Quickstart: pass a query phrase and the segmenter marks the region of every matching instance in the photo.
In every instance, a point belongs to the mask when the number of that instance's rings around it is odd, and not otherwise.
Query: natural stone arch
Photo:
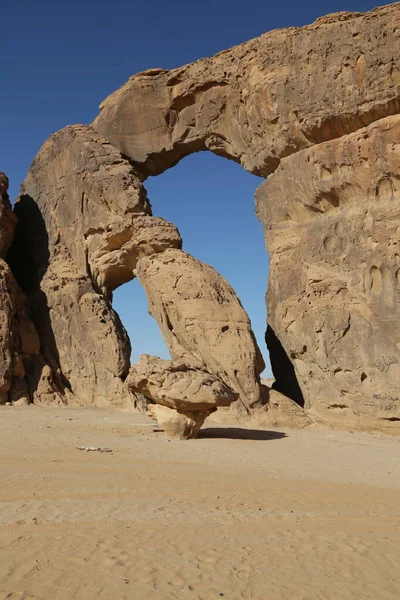
[[[293,365],[305,399],[305,404],[331,423],[353,427],[395,427],[400,417],[398,354],[399,327],[390,325],[398,321],[398,288],[399,252],[387,252],[394,239],[391,202],[398,201],[397,128],[387,133],[396,124],[400,106],[398,35],[400,12],[395,4],[366,13],[340,13],[323,18],[308,27],[278,30],[207,59],[170,71],[155,69],[138,74],[103,102],[93,126],[134,162],[143,178],[163,172],[189,153],[207,149],[238,162],[249,171],[268,178],[257,193],[257,213],[264,227],[271,258],[271,269],[268,306],[270,328]],[[378,212],[373,206],[377,198],[382,201]],[[374,163],[369,172],[364,168],[367,161]]]
[[[89,362],[103,366],[101,374],[88,372],[89,379],[97,383],[88,400],[109,402],[127,372],[126,354],[117,338],[126,339],[106,299],[119,279],[128,278],[144,244],[154,253],[180,243],[172,225],[156,224],[148,212],[142,190],[142,181],[167,169],[189,153],[206,149],[241,163],[244,168],[267,179],[257,193],[257,213],[264,227],[271,258],[271,275],[268,295],[269,323],[293,365],[303,393],[306,407],[331,423],[349,427],[396,428],[400,419],[398,298],[399,272],[398,229],[399,177],[398,122],[400,86],[398,36],[400,12],[397,4],[366,13],[341,13],[320,19],[308,27],[274,31],[230,50],[170,72],[158,69],[138,74],[105,101],[93,126],[103,137],[86,128],[80,144],[71,143],[83,128],[68,128],[49,140],[32,166],[24,187],[25,198],[19,203],[23,228],[22,203],[32,198],[40,204],[42,217],[53,233],[53,254],[45,275],[39,267],[35,276],[45,283],[50,301],[52,292],[60,294],[60,281],[66,303],[72,292],[78,298],[84,329],[75,335],[94,335],[89,323],[100,323],[101,333],[94,336],[95,355]],[[72,211],[63,222],[59,199],[72,193]],[[54,214],[73,232],[69,241],[56,233]],[[100,346],[109,334],[118,348],[114,355]],[[63,336],[68,326],[59,332],[63,353],[71,348]],[[144,224],[134,236],[133,212]],[[97,228],[97,218],[106,211],[105,228]],[[148,238],[138,247],[136,240],[143,231]],[[75,244],[72,223],[77,225],[79,244]],[[77,362],[66,377],[77,377]],[[54,161],[53,169],[47,168],[46,155]],[[55,302],[48,308],[61,312]]]
[[[129,371],[130,345],[128,336],[111,304],[113,290],[137,275],[144,285],[174,362],[161,368],[168,361],[148,362],[147,379],[163,370],[172,375],[174,393],[173,404],[188,403],[189,412],[182,413],[196,425],[183,426],[188,435],[196,434],[207,413],[235,401],[246,410],[264,402],[259,376],[264,364],[250,327],[250,322],[234,291],[220,275],[181,250],[182,241],[176,227],[163,219],[152,216],[145,189],[130,162],[89,126],[78,125],[64,128],[45,143],[31,167],[15,208],[20,221],[10,261],[29,301],[40,334],[44,355],[58,377],[61,393],[68,403],[130,405],[134,398],[128,389],[154,398],[153,388],[143,388],[141,373],[137,382],[130,376],[129,389],[124,383]],[[160,278],[153,271],[161,269]]]
[[[293,27],[271,31],[257,38],[220,53],[173,70],[151,69],[133,76],[101,104],[99,114],[92,125],[125,155],[130,157],[140,169],[143,177],[159,174],[190,153],[207,149],[238,162],[248,171],[266,178],[276,169],[281,159],[313,145],[349,134],[389,115],[397,114],[400,108],[399,9],[397,5],[390,5],[364,13],[338,13],[319,18],[315,23],[301,28]]]

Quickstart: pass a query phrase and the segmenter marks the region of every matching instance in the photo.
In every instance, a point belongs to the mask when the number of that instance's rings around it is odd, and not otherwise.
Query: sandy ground
[[[212,600],[216,599],[299,600],[399,600],[400,592],[400,440],[376,434],[345,433],[313,428],[300,431],[251,431],[209,424],[198,441],[168,441],[144,415],[93,409],[61,409],[0,407],[0,482],[0,600]],[[77,451],[77,445],[108,446],[113,453]]]

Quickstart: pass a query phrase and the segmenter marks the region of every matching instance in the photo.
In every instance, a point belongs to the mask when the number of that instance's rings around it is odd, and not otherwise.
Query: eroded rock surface
[[[398,164],[400,96],[400,5],[396,3],[365,13],[340,13],[323,17],[307,27],[276,30],[229,50],[172,71],[153,69],[134,76],[120,89],[105,100],[93,126],[136,163],[143,177],[160,173],[190,153],[207,149],[236,161],[251,172],[268,178],[257,192],[257,213],[263,225],[271,262],[268,298],[268,341],[276,382],[274,386],[331,424],[343,427],[400,431],[399,244],[400,173]],[[172,348],[174,340],[165,322],[162,329]]]
[[[145,289],[149,304],[149,312],[157,321],[173,359],[206,371],[214,375],[235,391],[239,398],[238,402],[247,410],[256,405],[262,403],[263,397],[259,374],[264,370],[264,362],[254,337],[249,319],[232,287],[211,267],[197,260],[187,253],[176,249],[169,249],[162,253],[149,256],[140,260],[138,264],[138,277]]]
[[[192,367],[178,361],[170,361],[147,355],[142,355],[138,363],[132,366],[127,379],[127,385],[137,393],[141,393],[155,402],[177,410],[184,409],[195,411],[214,410],[218,407],[230,405],[239,396],[235,392],[214,375],[198,368]]]
[[[45,357],[53,369],[59,371],[63,389],[70,394],[70,402],[120,405],[132,403],[132,398],[123,382],[129,370],[130,344],[127,334],[111,305],[112,290],[133,278],[137,260],[147,253],[182,246],[177,228],[162,219],[153,218],[143,185],[129,162],[103,138],[88,126],[77,125],[65,128],[51,137],[44,145],[31,166],[15,208],[20,221],[10,258],[13,269],[28,298],[41,339]]]
[[[377,425],[388,429],[397,427],[400,419],[400,327],[400,144],[400,115],[382,119],[355,133],[318,145],[282,160],[279,167],[258,190],[256,196],[258,216],[266,225],[265,232],[271,256],[268,301],[270,324],[279,336],[293,363],[304,397],[306,408],[311,408],[329,422],[338,425],[344,423],[351,427],[372,428]]]
[[[257,410],[253,412],[252,416],[256,423],[266,428],[271,427],[287,427],[295,429],[301,429],[310,426],[313,422],[305,410],[295,402],[286,396],[273,389],[266,390],[267,404],[267,410]]]
[[[178,361],[170,361],[147,355],[142,355],[138,363],[131,367],[126,383],[129,389],[136,393],[142,394],[155,403],[148,406],[148,414],[157,420],[159,424],[170,437],[177,437],[181,439],[188,439],[197,437],[199,431],[206,418],[219,407],[226,407],[238,398],[239,394],[235,392],[216,376],[207,372],[203,369],[193,367]]]
[[[399,50],[400,6],[396,3],[365,13],[340,13],[321,18],[307,27],[278,29],[216,55],[173,70],[153,69],[135,75],[123,86],[104,101],[93,126],[114,145],[140,165],[144,173],[154,175],[172,166],[184,156],[195,151],[208,149],[241,163],[247,170],[265,177],[275,170],[282,158],[310,146],[350,133],[386,116],[398,113],[400,109],[400,69]]]
[[[122,383],[129,371],[129,340],[110,304],[113,289],[138,274],[148,294],[152,314],[157,318],[174,360],[214,375],[238,394],[240,405],[248,411],[265,401],[259,382],[262,360],[251,333],[250,323],[232,289],[211,269],[179,250],[182,240],[173,225],[152,217],[142,181],[167,169],[192,152],[208,149],[240,163],[248,171],[267,178],[256,193],[257,213],[262,223],[271,259],[267,337],[275,378],[274,389],[286,393],[324,421],[343,427],[400,431],[399,241],[400,191],[399,149],[400,78],[400,5],[396,3],[367,13],[340,13],[322,18],[307,27],[273,31],[230,50],[172,71],[153,69],[134,76],[104,102],[92,127],[70,126],[48,140],[33,163],[16,209],[21,221],[10,264],[27,294],[38,328],[46,360],[71,394],[82,402],[129,402]],[[180,435],[195,435],[200,419],[188,414],[177,418],[173,408],[156,405],[163,419]]]
[[[157,421],[159,425],[168,437],[181,439],[184,440],[197,438],[201,427],[206,419],[214,410],[200,411],[178,410],[172,409],[166,406],[158,404],[152,404],[149,408],[148,415]]]

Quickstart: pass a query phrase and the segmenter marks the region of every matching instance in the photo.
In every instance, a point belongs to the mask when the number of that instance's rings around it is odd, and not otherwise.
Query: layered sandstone
[[[155,402],[176,410],[203,411],[212,411],[219,407],[229,406],[233,400],[237,399],[239,395],[230,388],[214,375],[200,368],[188,365],[178,361],[170,361],[147,355],[142,355],[138,363],[131,367],[126,383],[136,392],[141,393]]]
[[[220,407],[226,407],[238,398],[237,394],[215,375],[209,373],[202,368],[194,367],[178,361],[169,361],[146,355],[142,355],[138,363],[131,367],[126,383],[133,392],[142,394],[153,402],[148,407],[148,414],[157,420],[160,426],[168,436],[183,439],[196,438],[206,418]]]

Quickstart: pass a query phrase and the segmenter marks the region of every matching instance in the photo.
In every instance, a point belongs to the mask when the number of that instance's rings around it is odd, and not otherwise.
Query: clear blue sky
[[[91,122],[97,113],[99,103],[136,72],[153,67],[173,68],[240,43],[274,28],[304,25],[327,13],[345,10],[366,11],[377,5],[366,0],[267,2],[263,0],[154,0],[150,2],[129,0],[1,0],[1,20],[0,169],[7,173],[11,181],[10,197],[14,198],[31,162],[44,140],[57,130],[69,124]],[[227,278],[238,293],[251,318],[262,352],[267,355],[263,339],[266,315],[264,301],[268,262],[264,247],[261,228],[254,215],[253,193],[261,181],[234,164],[205,152],[185,159],[176,167],[156,178],[149,179],[146,183],[155,213],[172,221],[179,227],[184,240],[184,248],[198,258],[211,264]],[[138,282],[131,282],[116,292],[114,304],[130,334],[133,348],[132,361],[142,352],[167,356],[157,327],[147,315],[145,298]]]

